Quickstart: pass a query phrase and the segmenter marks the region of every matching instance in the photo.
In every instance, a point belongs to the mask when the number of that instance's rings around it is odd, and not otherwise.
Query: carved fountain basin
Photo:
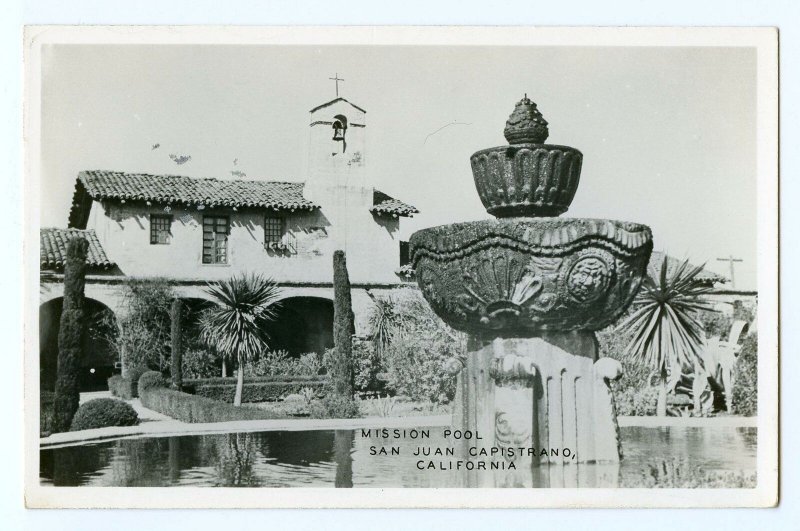
[[[648,227],[640,224],[610,220],[557,218],[505,218],[434,227],[416,232],[410,239],[412,261],[423,295],[438,315],[455,329],[482,336],[509,337],[538,335],[546,331],[599,330],[616,321],[630,304],[641,284],[652,250],[652,234]]]

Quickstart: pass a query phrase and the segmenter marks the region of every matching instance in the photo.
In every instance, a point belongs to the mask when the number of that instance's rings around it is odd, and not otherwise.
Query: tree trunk
[[[234,400],[234,406],[240,406],[242,402],[243,385],[244,375],[243,365],[240,360],[237,370],[237,382]]]
[[[223,378],[227,377],[227,372],[226,361],[224,357],[222,359],[222,364],[221,375]]]
[[[57,361],[57,376],[54,401],[53,432],[64,432],[69,430],[74,415],[78,408],[80,397],[78,382],[81,353],[86,326],[84,312],[84,297],[86,262],[89,241],[83,238],[73,238],[68,242],[64,278],[64,293],[58,340],[59,349]]]
[[[354,333],[354,318],[352,307],[349,279],[346,264],[346,259],[344,251],[336,250],[333,257],[334,311],[334,342],[335,352],[331,370],[331,382],[336,393],[348,399],[353,400],[354,384],[354,372],[352,358],[352,337]]]
[[[656,415],[659,417],[666,417],[667,395],[668,391],[667,386],[667,374],[666,369],[662,368],[659,378],[659,390]]]
[[[182,301],[177,298],[172,301],[171,312],[171,382],[172,388],[180,391],[182,387],[182,322],[181,318],[182,314]]]

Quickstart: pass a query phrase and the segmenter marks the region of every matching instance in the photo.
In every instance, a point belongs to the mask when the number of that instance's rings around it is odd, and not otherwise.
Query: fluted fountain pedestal
[[[608,358],[598,359],[597,342],[592,332],[554,333],[535,338],[498,338],[484,343],[473,339],[458,379],[453,417],[453,428],[479,433],[483,446],[505,450],[516,449],[511,456],[519,466],[554,463],[617,462],[621,456],[613,401],[609,383],[622,375],[620,363]]]

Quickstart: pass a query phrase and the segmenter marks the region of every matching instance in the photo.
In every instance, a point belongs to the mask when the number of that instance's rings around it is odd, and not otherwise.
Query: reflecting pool
[[[380,438],[359,430],[262,432],[128,439],[40,451],[40,476],[42,484],[60,486],[121,486],[320,487],[441,487],[489,486],[530,487],[755,487],[757,428],[713,427],[621,427],[624,457],[619,465],[556,465],[487,470],[475,469],[479,457],[464,458],[442,455],[451,444],[443,435],[443,427],[427,428],[430,438]],[[502,459],[483,458],[486,462],[497,461],[503,466]]]

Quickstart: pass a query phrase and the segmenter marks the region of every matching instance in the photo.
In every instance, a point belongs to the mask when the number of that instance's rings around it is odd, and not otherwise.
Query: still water
[[[620,465],[580,465],[524,467],[520,470],[468,471],[457,464],[459,457],[413,455],[450,447],[440,428],[429,428],[430,439],[388,439],[365,435],[361,430],[261,432],[130,439],[40,451],[40,476],[42,484],[60,486],[143,486],[296,487],[452,487],[479,486],[542,487],[755,487],[756,449],[756,429],[727,427],[701,428],[662,427],[658,428],[622,427],[621,432],[625,457]]]

